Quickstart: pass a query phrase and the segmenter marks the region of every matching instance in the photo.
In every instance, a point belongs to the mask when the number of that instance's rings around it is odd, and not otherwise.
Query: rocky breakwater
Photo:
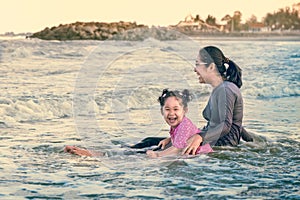
[[[137,23],[119,21],[121,22],[106,23],[102,22],[79,22],[68,24],[62,25],[62,24],[57,27],[47,28],[39,32],[33,34],[28,38],[37,38],[45,40],[142,40],[146,39],[150,37],[160,40],[173,40],[179,38],[180,34],[169,29],[165,27],[153,27],[149,28],[148,26],[135,24]]]

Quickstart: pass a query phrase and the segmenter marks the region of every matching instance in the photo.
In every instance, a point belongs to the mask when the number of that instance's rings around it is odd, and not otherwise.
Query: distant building
[[[191,15],[186,16],[184,21],[180,21],[176,26],[176,27],[181,28],[185,28],[185,27],[189,28],[193,30],[197,30],[201,29],[201,25],[198,20],[197,22],[194,17],[190,14]]]
[[[249,32],[267,32],[271,30],[262,23],[256,22],[258,23],[253,23],[249,24]]]
[[[202,20],[201,20],[198,15],[195,19],[191,14],[187,16],[186,16],[184,21],[180,21],[177,25],[173,26],[180,29],[187,29],[193,31],[199,30],[204,31],[211,31],[215,32],[215,31],[219,32],[221,28],[224,28],[221,26],[212,26],[206,23]]]

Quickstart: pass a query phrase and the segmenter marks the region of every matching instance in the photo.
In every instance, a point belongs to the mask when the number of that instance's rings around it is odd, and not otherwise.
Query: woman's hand
[[[188,155],[193,154],[191,155],[195,155],[198,148],[202,142],[203,141],[202,137],[198,134],[196,134],[194,135],[188,139],[187,143],[188,143],[187,147],[183,150],[183,154]]]
[[[167,145],[171,142],[171,138],[169,137],[170,138],[166,138],[160,141],[158,145],[159,146],[161,146],[161,149],[164,149],[166,145]]]
[[[150,150],[147,150],[146,154],[151,158],[157,158],[158,157],[158,153],[154,151]]]

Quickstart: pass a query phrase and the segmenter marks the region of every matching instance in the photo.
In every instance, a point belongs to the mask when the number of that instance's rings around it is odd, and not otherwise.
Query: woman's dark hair
[[[200,59],[204,62],[207,63],[206,66],[210,66],[208,65],[214,62],[219,72],[223,78],[223,79],[234,83],[237,87],[241,88],[242,84],[242,77],[241,68],[231,60],[224,56],[223,52],[218,48],[214,46],[209,46],[202,48],[199,52]]]
[[[165,104],[166,99],[169,97],[174,97],[182,100],[183,107],[186,108],[187,108],[188,105],[187,105],[190,100],[191,102],[191,96],[188,90],[186,89],[185,89],[181,92],[177,90],[173,91],[169,91],[168,89],[164,89],[161,96],[158,99],[158,101],[160,104],[162,108]]]

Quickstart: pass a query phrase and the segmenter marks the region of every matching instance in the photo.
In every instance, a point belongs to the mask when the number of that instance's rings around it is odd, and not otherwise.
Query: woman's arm
[[[182,151],[182,154],[188,155],[193,154],[191,155],[195,155],[198,148],[201,144],[203,140],[203,138],[198,134],[196,134],[194,135],[188,139],[187,143],[188,143],[187,147]]]
[[[210,101],[208,106],[210,110],[210,113],[208,125],[205,128],[200,134],[204,141],[202,142],[206,143],[210,143],[212,145],[214,145],[218,140],[218,139],[222,137],[230,132],[233,120],[233,113],[234,105],[236,101],[236,96],[233,91],[232,92],[229,88],[223,87],[221,87],[214,91],[211,97],[211,101]]]
[[[220,138],[229,133],[231,129],[233,118],[233,111],[236,98],[235,94],[231,91],[224,87],[220,87],[217,91],[214,91],[206,108],[206,116],[208,121],[208,125],[198,134],[191,137],[188,141],[188,145],[183,152],[186,155],[190,154],[194,155],[197,149],[201,143],[209,143],[213,146],[218,140]]]

